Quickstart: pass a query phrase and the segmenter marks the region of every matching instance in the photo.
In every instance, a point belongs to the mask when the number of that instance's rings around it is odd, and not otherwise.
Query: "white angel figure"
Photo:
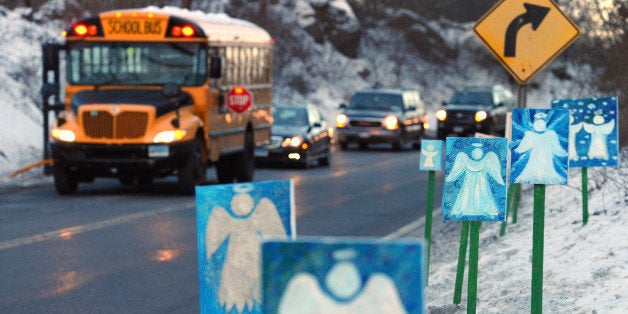
[[[544,118],[548,115],[544,113],[536,113],[533,125],[533,130],[526,131],[521,141],[518,146],[514,151],[521,154],[529,151],[529,158],[523,169],[514,182],[518,183],[535,184],[539,183],[550,184],[566,184],[567,178],[561,175],[556,171],[554,164],[554,158],[568,156],[568,152],[561,147],[558,135],[554,130],[548,129]]]
[[[434,149],[434,145],[430,143],[430,144],[427,145],[426,149],[421,149],[421,154],[425,156],[424,160],[423,167],[427,168],[431,168],[435,167],[434,160],[434,156],[438,155],[439,151]]]
[[[498,156],[493,152],[489,152],[485,155],[481,143],[473,143],[474,148],[471,153],[471,159],[466,153],[462,152],[457,154],[451,171],[444,180],[451,182],[456,180],[464,174],[463,182],[460,189],[454,204],[450,212],[450,216],[460,217],[463,216],[486,216],[492,218],[499,216],[499,210],[496,205],[493,194],[492,194],[488,177],[490,176],[494,181],[501,185],[505,184],[501,174],[501,165]]]
[[[403,305],[393,280],[385,274],[379,273],[371,274],[363,287],[361,277],[356,265],[349,260],[357,254],[353,249],[345,249],[333,252],[334,258],[338,261],[328,273],[325,279],[329,291],[334,294],[336,300],[323,291],[316,277],[308,273],[300,273],[295,275],[288,284],[285,291],[280,300],[278,314],[325,314],[384,313],[389,314],[408,313]]]
[[[583,128],[583,123],[581,122],[573,124],[572,124],[574,120],[573,115],[570,114],[570,120],[569,131],[568,142],[569,140],[568,147],[568,151],[569,149],[568,156],[569,160],[579,161],[580,157],[577,152],[576,141],[576,136],[579,131]]]
[[[231,214],[219,206],[214,207],[208,221],[205,232],[206,254],[208,260],[227,238],[229,242],[220,280],[218,296],[220,303],[228,314],[234,306],[240,314],[246,305],[249,309],[253,308],[254,301],[261,305],[260,270],[261,266],[260,237],[265,236],[271,236],[279,238],[286,238],[286,232],[275,205],[267,198],[262,198],[254,209],[254,199],[247,192],[253,187],[249,184],[235,185],[234,190],[241,192],[233,197],[231,203]]]
[[[597,158],[598,159],[607,160],[610,158],[609,155],[607,143],[607,138],[609,134],[613,132],[615,125],[615,120],[613,119],[607,123],[604,123],[604,117],[600,114],[596,114],[593,120],[593,124],[584,123],[584,130],[591,134],[591,140],[588,151],[588,158],[591,159]]]

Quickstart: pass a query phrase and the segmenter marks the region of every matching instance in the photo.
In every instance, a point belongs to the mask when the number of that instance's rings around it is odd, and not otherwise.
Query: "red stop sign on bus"
[[[226,99],[226,104],[233,112],[240,113],[244,112],[250,108],[253,102],[252,95],[245,87],[241,86],[236,86],[227,94]]]

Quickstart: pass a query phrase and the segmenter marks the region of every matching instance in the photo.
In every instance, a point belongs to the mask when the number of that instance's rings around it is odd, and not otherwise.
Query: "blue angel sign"
[[[420,170],[433,171],[438,171],[442,170],[443,146],[443,141],[439,140],[421,140],[420,161]]]
[[[513,122],[511,156],[512,160],[511,173],[511,179],[513,183],[535,184],[567,184],[568,156],[569,110],[534,109],[516,108],[513,111]]]
[[[619,166],[618,117],[618,101],[617,97],[602,97],[600,98],[566,99],[552,101],[552,108],[557,109],[570,109],[569,136],[569,166],[574,167]]]
[[[309,238],[296,241],[276,240],[267,240],[262,245],[264,313],[282,314],[297,313],[301,314],[318,313],[353,314],[358,313],[425,313],[424,292],[424,249],[421,241],[407,240],[381,241],[365,239]]]
[[[196,187],[196,191],[200,300],[201,313],[261,313],[260,248],[262,237],[285,238],[296,235],[293,205],[293,186],[290,180]]]
[[[468,138],[448,137],[446,141],[446,158],[445,179],[442,210],[445,220],[476,221],[499,221],[505,219],[506,189],[507,138]]]

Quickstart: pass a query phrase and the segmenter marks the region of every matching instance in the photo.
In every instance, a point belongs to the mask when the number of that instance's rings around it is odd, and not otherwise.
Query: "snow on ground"
[[[0,115],[0,181],[0,185],[25,185],[32,184],[33,180],[43,179],[41,170],[27,173],[15,180],[8,175],[22,166],[41,160],[42,135],[41,112],[34,103],[39,96],[41,59],[41,51],[40,44],[53,36],[55,32],[23,18],[31,10],[21,9],[9,11],[0,6],[0,38],[0,97],[0,105],[2,109]]]

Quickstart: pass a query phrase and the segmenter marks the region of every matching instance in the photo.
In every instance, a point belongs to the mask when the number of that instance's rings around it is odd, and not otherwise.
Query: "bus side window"
[[[221,78],[222,70],[222,60],[220,56],[213,53],[210,57],[210,78],[216,79]]]

